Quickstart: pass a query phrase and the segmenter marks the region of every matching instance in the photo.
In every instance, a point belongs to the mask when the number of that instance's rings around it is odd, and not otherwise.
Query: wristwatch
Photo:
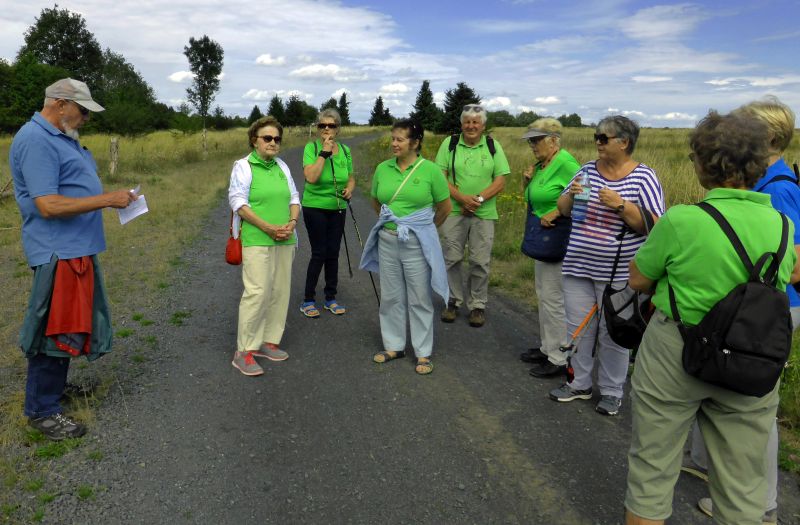
[[[625,205],[625,201],[623,200],[620,205],[616,206],[615,208],[615,212],[618,214],[622,213],[624,211]]]
[[[475,196],[480,204],[484,203],[485,200],[483,196],[479,194]]]

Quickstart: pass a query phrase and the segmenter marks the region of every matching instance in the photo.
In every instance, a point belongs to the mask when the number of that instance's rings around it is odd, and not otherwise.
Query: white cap
[[[101,112],[105,109],[93,100],[88,87],[84,82],[70,78],[66,78],[57,81],[46,88],[45,94],[46,98],[71,100],[90,111],[97,112]]]

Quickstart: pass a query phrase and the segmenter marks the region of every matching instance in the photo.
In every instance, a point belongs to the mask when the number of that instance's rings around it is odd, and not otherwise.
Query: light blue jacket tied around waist
[[[409,238],[409,231],[413,232],[419,240],[423,254],[431,270],[431,287],[447,304],[449,297],[449,289],[444,258],[436,227],[433,223],[434,209],[429,207],[423,208],[403,217],[396,217],[385,203],[381,208],[378,219],[371,231],[365,244],[359,268],[373,272],[379,272],[378,243],[378,233],[387,222],[393,222],[397,224],[398,241],[407,242]]]

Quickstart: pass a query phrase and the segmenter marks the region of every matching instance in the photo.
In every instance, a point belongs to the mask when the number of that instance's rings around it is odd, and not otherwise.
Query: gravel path
[[[158,323],[138,331],[140,337],[157,337],[157,349],[145,352],[146,361],[117,368],[118,377],[82,448],[54,462],[51,470],[62,486],[93,485],[95,494],[84,501],[67,492],[47,507],[46,523],[279,523],[432,523],[612,524],[621,522],[630,421],[627,393],[621,417],[607,418],[594,413],[593,402],[553,403],[545,395],[559,380],[534,380],[516,356],[535,337],[535,312],[495,294],[491,298],[485,328],[469,328],[464,311],[453,325],[436,324],[435,372],[427,378],[415,375],[411,358],[381,366],[371,363],[371,355],[381,347],[376,300],[367,274],[356,269],[361,252],[349,217],[346,231],[355,276],[350,280],[342,249],[339,299],[350,311],[340,318],[325,312],[316,320],[305,319],[298,310],[310,248],[301,226],[300,245],[294,264],[290,311],[282,347],[292,356],[284,363],[266,363],[263,377],[243,377],[230,363],[235,346],[238,302],[241,292],[240,268],[225,265],[223,257],[228,209],[223,202],[210,215],[203,238],[189,249],[177,280],[144,316]],[[695,500],[708,492],[701,482],[682,476],[676,491],[673,524],[707,524],[711,521],[694,509]],[[781,523],[799,523],[800,506],[796,479],[786,476],[781,483]],[[365,240],[375,215],[360,195],[352,203]],[[301,188],[300,149],[292,149],[283,154]],[[191,312],[180,327],[167,322],[175,312]],[[89,449],[101,460],[86,460]],[[345,141],[356,147],[363,138]]]

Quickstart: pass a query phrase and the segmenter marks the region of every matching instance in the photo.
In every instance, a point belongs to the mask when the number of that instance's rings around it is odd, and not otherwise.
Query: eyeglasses
[[[319,130],[328,129],[337,129],[338,125],[334,123],[320,123],[316,125]]]
[[[594,138],[595,142],[599,142],[602,146],[608,144],[610,139],[614,139],[618,137],[614,136],[609,136],[604,133],[600,133],[602,134],[594,134]]]
[[[547,135],[540,135],[542,136],[531,137],[527,139],[528,143],[531,145],[535,145],[542,141],[543,139],[547,138]]]
[[[480,113],[484,111],[484,109],[481,105],[473,104],[464,105],[463,112],[467,113],[470,112]]]
[[[282,139],[281,136],[264,135],[262,136],[257,136],[257,138],[261,139],[266,143],[270,143],[274,141],[276,144],[280,144]]]

